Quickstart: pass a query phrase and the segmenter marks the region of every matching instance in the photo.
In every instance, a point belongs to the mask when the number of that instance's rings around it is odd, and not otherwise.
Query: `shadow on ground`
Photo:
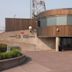
[[[23,63],[23,64],[20,65],[26,64],[30,62],[31,60],[32,62],[32,58],[27,56],[25,56],[26,58],[24,62]]]

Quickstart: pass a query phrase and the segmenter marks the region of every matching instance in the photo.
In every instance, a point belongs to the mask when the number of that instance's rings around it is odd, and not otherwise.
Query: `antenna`
[[[46,11],[45,0],[32,0],[32,17],[36,17],[40,12]]]

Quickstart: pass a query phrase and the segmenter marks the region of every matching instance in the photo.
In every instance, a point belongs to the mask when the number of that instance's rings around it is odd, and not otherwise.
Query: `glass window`
[[[66,25],[67,23],[67,16],[58,16],[56,17],[57,21],[56,25]]]
[[[40,27],[40,21],[38,21],[38,27]]]
[[[56,17],[48,17],[47,20],[47,26],[56,25]]]
[[[56,25],[66,25],[67,23],[67,16],[57,16],[53,17],[48,17],[47,20],[47,26]]]
[[[46,18],[42,18],[40,19],[41,27],[45,27],[53,25],[67,25],[67,18],[68,20],[68,24],[72,24],[72,17],[68,17],[68,19],[66,15],[62,16],[51,16]]]
[[[72,16],[67,16],[67,24],[72,25]]]
[[[42,18],[41,20],[40,18],[41,27],[47,27],[47,23],[46,18]]]
[[[71,49],[72,51],[72,37],[63,37],[62,39],[61,37],[60,44],[61,42],[61,47],[64,49]]]

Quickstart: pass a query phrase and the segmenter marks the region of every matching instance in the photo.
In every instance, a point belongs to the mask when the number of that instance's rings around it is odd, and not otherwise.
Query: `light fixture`
[[[32,32],[32,26],[29,26],[29,31]]]
[[[57,26],[56,31],[59,32],[59,28]]]

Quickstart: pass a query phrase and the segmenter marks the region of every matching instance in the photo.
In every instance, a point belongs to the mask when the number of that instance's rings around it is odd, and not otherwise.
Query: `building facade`
[[[55,42],[53,43],[55,43],[54,46],[51,46],[54,48],[55,46],[56,50],[56,51],[63,50],[72,49],[72,9],[70,8],[66,9],[63,9],[49,10],[45,12],[43,12],[38,15],[38,20],[37,18],[38,22],[38,37],[50,39],[49,40],[51,39],[53,41],[49,44],[51,45],[51,43]]]
[[[72,8],[67,8],[63,9],[49,10],[41,13],[36,17],[36,21],[35,19],[25,19],[11,18],[6,18],[6,31],[10,31],[23,30],[28,29],[29,26],[32,26],[35,30],[37,27],[37,35],[39,39],[43,42],[44,42],[44,44],[49,48],[57,50],[55,51],[64,50],[72,50]]]

